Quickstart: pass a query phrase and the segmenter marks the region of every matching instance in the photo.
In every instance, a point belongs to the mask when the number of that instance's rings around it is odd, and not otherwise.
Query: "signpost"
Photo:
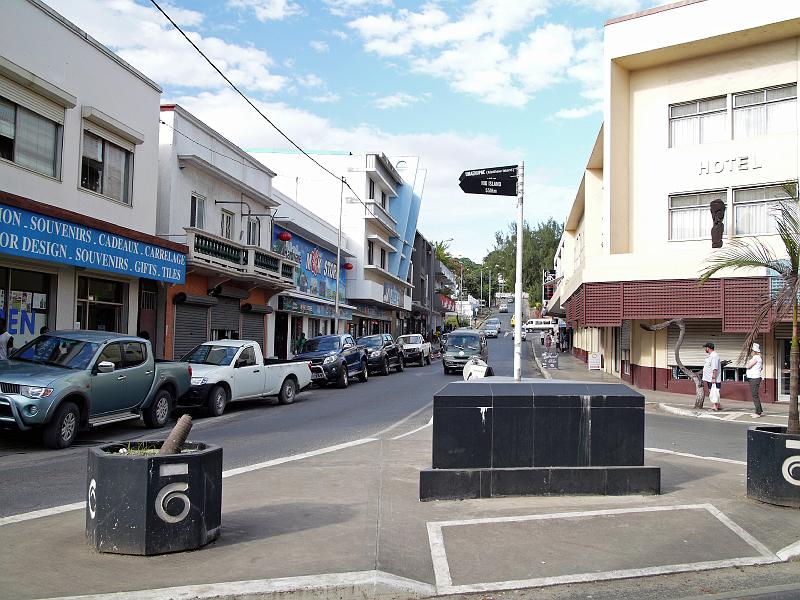
[[[522,311],[522,259],[524,220],[523,204],[524,190],[523,180],[524,163],[520,161],[519,165],[488,168],[464,171],[459,178],[459,187],[466,193],[489,195],[517,196],[517,230],[515,305],[514,314],[515,321],[514,344],[514,381],[521,381],[522,348],[521,343]]]

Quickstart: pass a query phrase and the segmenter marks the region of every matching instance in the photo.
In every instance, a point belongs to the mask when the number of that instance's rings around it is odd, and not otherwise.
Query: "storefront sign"
[[[442,294],[437,294],[438,298],[441,303],[442,307],[445,311],[454,311],[456,307],[456,301]]]
[[[299,313],[314,317],[335,318],[335,305],[324,304],[292,297],[288,296],[279,296],[279,310],[287,312]],[[340,320],[352,320],[353,310],[340,307],[339,316]]]
[[[383,288],[383,301],[388,304],[391,304],[395,306],[400,306],[400,294],[397,288],[394,284],[388,283],[384,283]]]
[[[741,156],[712,161],[706,160],[700,162],[699,171],[699,175],[719,174],[726,172],[743,171],[761,169],[763,166],[755,155]]]
[[[300,292],[334,301],[336,297],[336,277],[338,272],[340,280],[340,301],[345,303],[346,295],[346,275],[337,268],[336,254],[315,245],[296,234],[291,233],[291,239],[287,241],[280,240],[279,235],[286,230],[276,226],[273,231],[273,250],[300,264],[295,270],[295,283]]]
[[[370,305],[355,303],[352,304],[356,307],[356,312],[365,316],[382,320],[391,320],[394,316],[393,311],[383,309]]]
[[[588,357],[588,370],[600,370],[602,367],[602,355],[599,353],[590,353]]]
[[[545,351],[542,355],[542,363],[544,368],[551,369],[559,369],[559,353],[555,352]]]
[[[0,204],[0,253],[20,257],[76,266],[179,284],[184,283],[186,258],[183,254],[157,246],[81,225]]]

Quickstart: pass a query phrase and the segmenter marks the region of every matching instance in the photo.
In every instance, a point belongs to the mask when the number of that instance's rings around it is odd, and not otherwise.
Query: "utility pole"
[[[521,382],[521,376],[522,352],[521,348],[522,314],[522,275],[524,212],[523,208],[524,188],[524,161],[520,161],[517,171],[517,225],[516,272],[515,307],[514,312],[515,320],[514,343],[514,381]]]
[[[340,325],[340,281],[341,259],[341,245],[343,198],[343,191],[345,182],[345,178],[341,176],[340,200],[337,245],[336,282],[335,315],[335,321],[334,330],[336,334],[340,333],[339,329]]]
[[[483,307],[484,296],[483,289],[483,268],[481,268],[480,273],[480,279],[481,299],[481,306]]]

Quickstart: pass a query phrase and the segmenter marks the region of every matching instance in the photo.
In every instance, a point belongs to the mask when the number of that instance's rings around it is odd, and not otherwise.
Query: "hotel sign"
[[[179,284],[183,284],[185,280],[186,258],[182,253],[89,227],[0,204],[0,253],[28,259],[33,259]]]
[[[704,160],[700,162],[699,169],[699,175],[721,174],[727,172],[736,172],[761,169],[763,166],[756,155],[744,155],[718,160]]]

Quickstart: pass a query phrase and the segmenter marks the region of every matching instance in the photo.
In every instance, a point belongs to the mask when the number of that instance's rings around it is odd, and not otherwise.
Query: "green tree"
[[[788,186],[787,190],[794,201],[781,202],[774,211],[777,229],[786,257],[778,257],[774,251],[759,239],[749,242],[737,239],[726,243],[725,247],[715,253],[706,261],[707,265],[700,277],[701,284],[723,269],[733,270],[759,268],[776,273],[780,283],[779,290],[770,293],[759,302],[754,322],[742,350],[742,358],[746,355],[755,340],[771,317],[791,315],[792,333],[790,356],[790,399],[787,434],[800,434],[800,420],[798,416],[798,388],[800,372],[800,345],[798,339],[798,295],[800,291],[800,211],[798,207],[796,186]]]

